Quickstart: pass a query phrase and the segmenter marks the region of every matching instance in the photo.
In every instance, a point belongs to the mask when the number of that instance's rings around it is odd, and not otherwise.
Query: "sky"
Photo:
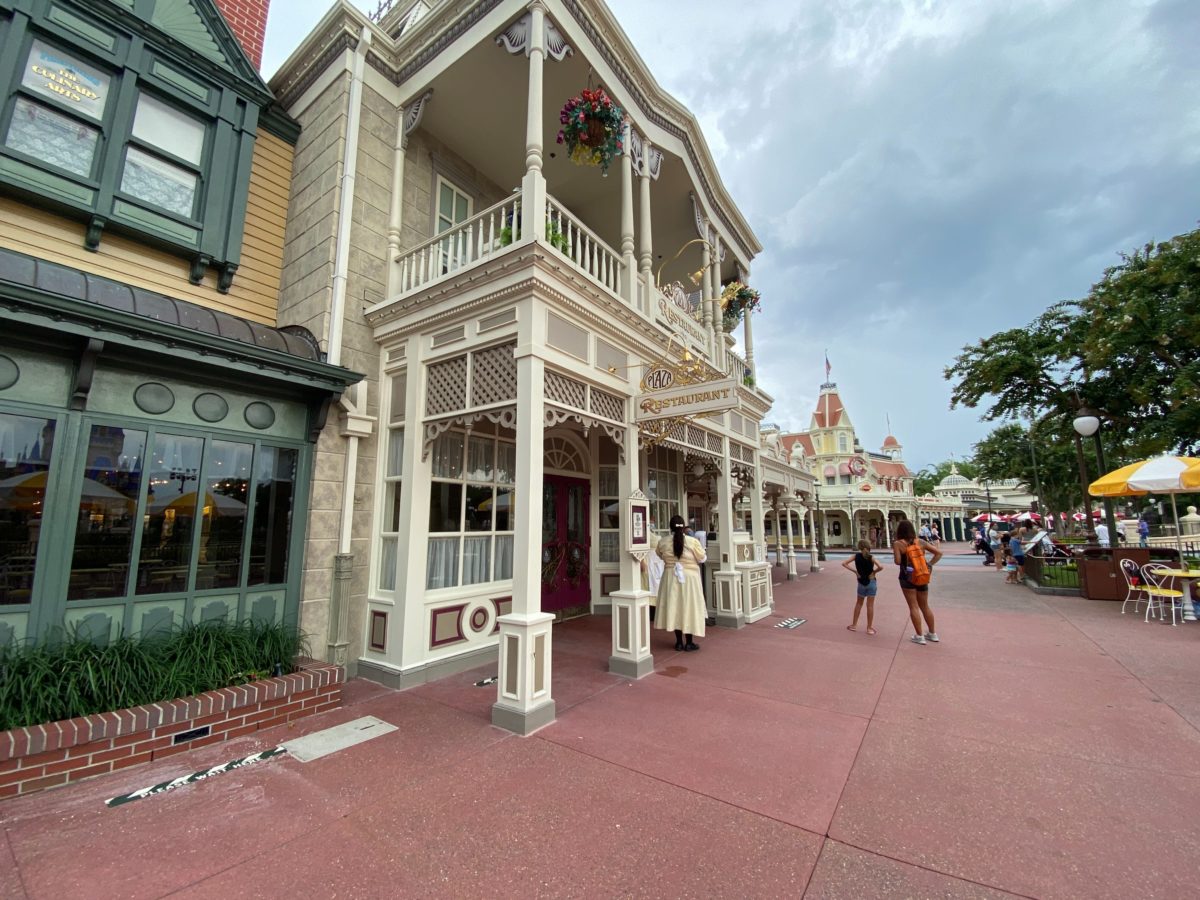
[[[1200,1],[1184,0],[766,0],[733,5],[715,0],[607,0],[658,82],[696,114],[725,184],[765,249],[752,263],[751,284],[762,292],[763,309],[753,323],[758,384],[776,399],[768,418],[786,430],[807,429],[824,376],[825,353],[863,447],[877,450],[891,425],[911,469],[966,455],[994,427],[976,410],[949,410],[951,387],[942,373],[964,346],[996,332],[1026,325],[1053,302],[1083,297],[1121,253],[1193,229],[1200,215]],[[263,70],[268,77],[329,9],[325,0],[277,0],[268,21]]]

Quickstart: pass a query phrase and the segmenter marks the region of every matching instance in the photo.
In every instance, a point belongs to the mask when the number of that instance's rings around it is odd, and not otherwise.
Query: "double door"
[[[589,483],[585,480],[548,474],[543,481],[541,555],[542,611],[560,612],[582,607],[586,609],[590,603],[590,536],[588,527],[589,511]]]

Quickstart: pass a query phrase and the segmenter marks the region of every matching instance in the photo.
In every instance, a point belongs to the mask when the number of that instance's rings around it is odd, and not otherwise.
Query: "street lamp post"
[[[857,541],[856,528],[856,524],[854,515],[853,500],[854,495],[853,491],[848,491],[847,495],[848,505],[850,546],[855,548]]]
[[[814,483],[814,496],[816,508],[816,512],[814,520],[814,526],[818,561],[826,561],[824,542],[824,531],[825,525],[823,516],[821,512],[820,495],[820,483]]]
[[[1094,439],[1095,449],[1099,472],[1097,477],[1102,477],[1107,471],[1100,434],[1100,420],[1096,413],[1086,407],[1081,407],[1073,423],[1076,433],[1085,438],[1090,436]],[[1110,547],[1118,544],[1115,520],[1111,499],[1104,497],[1103,502],[1106,523],[1109,534]],[[1087,496],[1085,492],[1085,505],[1087,500]]]

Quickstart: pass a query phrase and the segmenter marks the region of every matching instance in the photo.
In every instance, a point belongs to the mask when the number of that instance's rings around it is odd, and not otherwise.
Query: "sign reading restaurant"
[[[675,385],[675,373],[668,366],[657,366],[646,373],[642,381],[643,393],[637,397],[635,417],[638,422],[667,417],[684,417],[708,415],[734,408],[737,404],[737,383],[734,377],[698,383]]]

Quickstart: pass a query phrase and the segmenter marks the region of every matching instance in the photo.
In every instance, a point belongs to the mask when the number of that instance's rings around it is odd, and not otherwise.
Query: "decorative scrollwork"
[[[404,111],[403,139],[407,141],[408,135],[417,128],[422,118],[425,108],[432,96],[433,89],[432,87],[409,105]]]
[[[496,37],[496,43],[512,54],[524,52],[527,57],[531,51],[530,36],[532,21],[532,13],[526,12],[522,17],[512,23]],[[545,50],[547,55],[555,61],[562,61],[567,55],[573,55],[574,51],[553,22],[548,17],[544,20],[545,34]]]
[[[476,422],[486,419],[506,429],[516,429],[516,407],[505,407],[496,409],[468,413],[426,423],[424,427],[422,454],[422,460],[427,460],[432,446],[435,440],[451,428],[456,426],[468,428]]]

